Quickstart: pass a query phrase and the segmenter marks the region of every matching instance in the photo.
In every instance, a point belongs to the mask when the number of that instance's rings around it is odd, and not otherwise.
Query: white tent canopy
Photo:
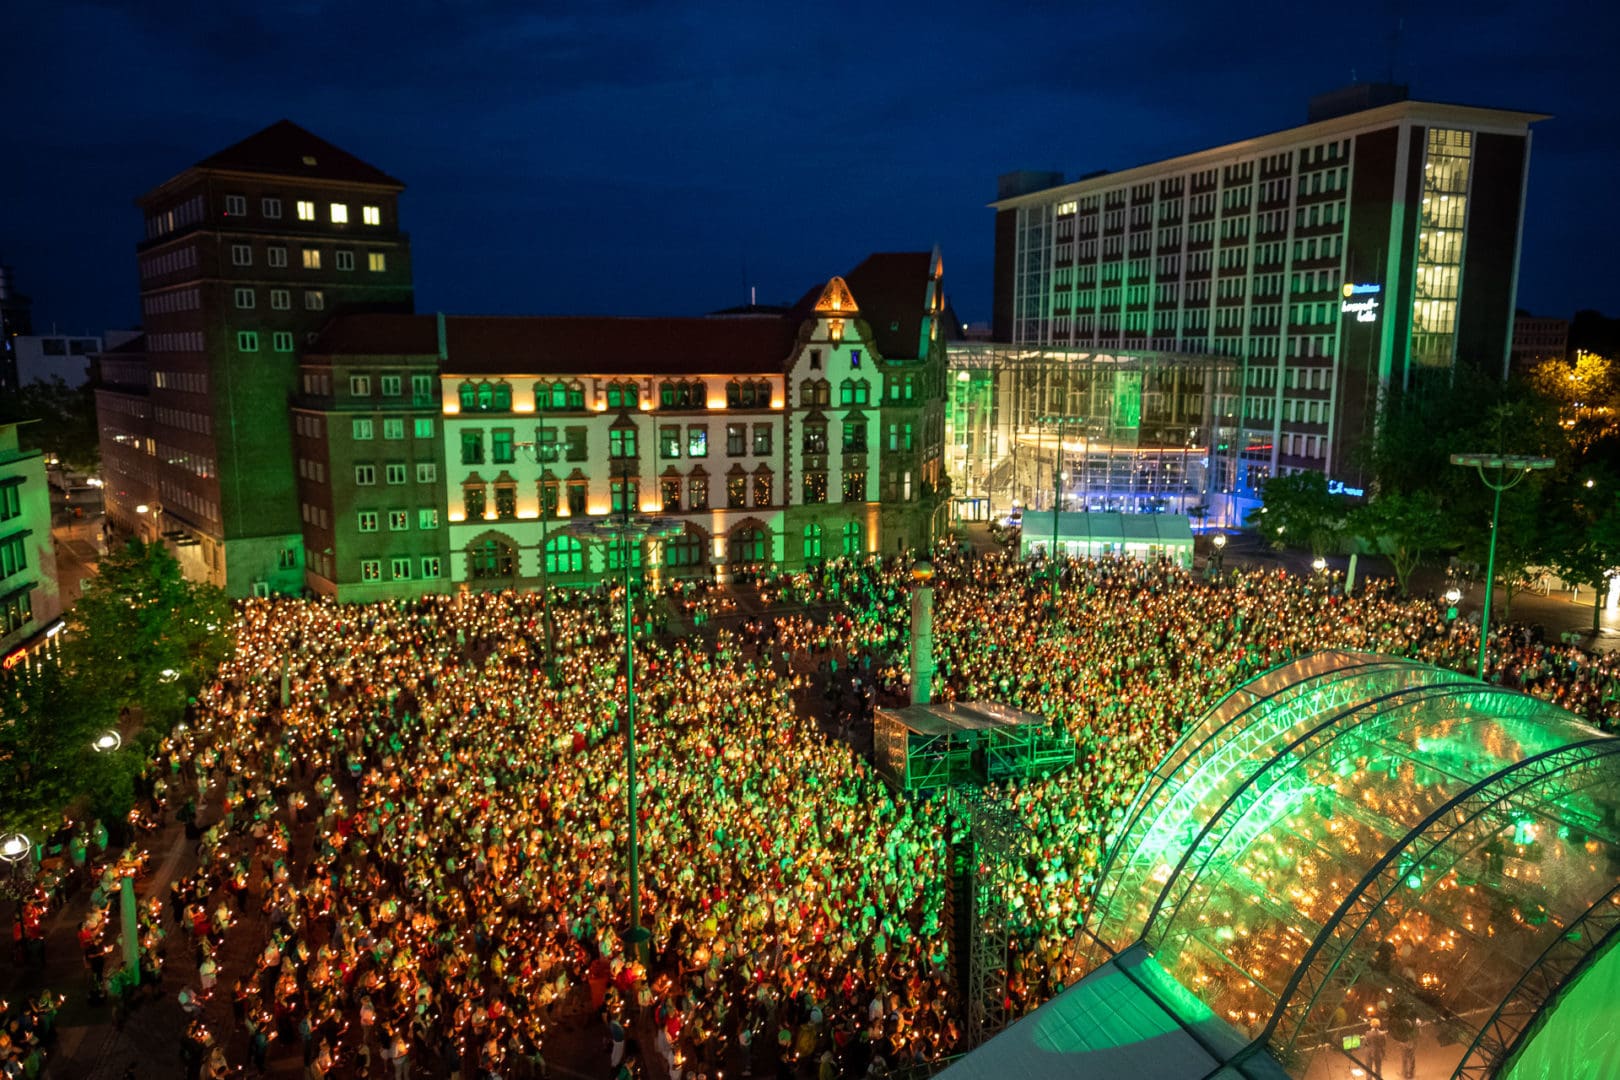
[[[1120,555],[1143,559],[1168,558],[1185,568],[1191,568],[1193,556],[1193,536],[1189,518],[1181,515],[1083,512],[1061,512],[1055,515],[1058,550],[1069,557],[1086,558]],[[1052,546],[1054,514],[1027,512],[1023,515],[1021,554],[1026,558],[1038,552],[1044,553]]]

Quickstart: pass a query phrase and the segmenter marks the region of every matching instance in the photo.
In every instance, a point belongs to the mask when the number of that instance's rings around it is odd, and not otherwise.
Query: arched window
[[[801,384],[799,402],[801,406],[812,406],[816,404],[816,384],[814,380],[806,379]]]
[[[729,543],[729,560],[732,565],[764,563],[766,556],[766,538],[763,530],[757,527],[749,526],[740,529],[732,534]]]
[[[705,563],[705,545],[701,536],[690,529],[677,536],[670,538],[664,545],[664,561],[666,566],[670,568],[696,567]]]
[[[473,411],[476,407],[477,388],[474,383],[468,382],[463,382],[459,389],[460,407],[463,412]]]
[[[771,399],[771,384],[767,381],[761,380],[752,383],[755,405],[762,408],[769,406]]]
[[[575,380],[567,386],[567,409],[572,410],[583,410],[585,406],[584,386],[580,381]]]
[[[660,403],[662,408],[675,408],[678,396],[677,386],[674,382],[666,380],[660,384]]]
[[[744,396],[744,384],[732,379],[726,386],[726,398],[728,408],[739,408],[743,406]],[[748,383],[751,397],[751,384]]]
[[[582,574],[584,563],[583,544],[578,538],[563,532],[548,539],[545,549],[545,571],[548,576],[562,574]]]
[[[510,411],[511,407],[512,396],[510,384],[504,381],[494,384],[493,393],[493,409],[497,411]]]
[[[607,550],[607,570],[621,572],[624,568],[624,560],[627,544],[621,539],[610,539],[605,542]],[[629,566],[631,570],[639,570],[643,564],[643,552],[644,544],[639,540],[632,539],[628,544]]]
[[[639,388],[635,382],[610,382],[607,387],[607,404],[610,409],[639,407]]]
[[[823,528],[818,522],[805,525],[803,532],[803,557],[807,563],[821,558],[823,551]]]
[[[515,550],[511,546],[490,537],[471,549],[470,576],[476,580],[504,579],[513,577],[516,567]]]
[[[547,392],[546,398],[542,407],[548,410],[559,411],[568,409],[568,386],[560,380],[551,384]]]
[[[858,521],[851,521],[844,524],[842,528],[842,553],[846,556],[858,556],[864,553],[865,544],[864,529]]]
[[[481,411],[487,411],[492,408],[494,397],[494,388],[489,382],[479,383],[477,390],[477,408]]]

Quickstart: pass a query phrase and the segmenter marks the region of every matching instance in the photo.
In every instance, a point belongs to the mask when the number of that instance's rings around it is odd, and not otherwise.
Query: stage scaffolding
[[[1233,357],[1169,352],[1131,352],[970,342],[948,346],[947,468],[952,481],[958,519],[1000,519],[1015,509],[1050,510],[1061,487],[1062,509],[1114,512],[1170,512],[1213,523],[1228,517],[1225,495],[1237,474],[1238,447],[1236,417],[1241,361]]]

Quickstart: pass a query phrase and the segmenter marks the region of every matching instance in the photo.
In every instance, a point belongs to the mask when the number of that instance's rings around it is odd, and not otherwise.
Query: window
[[[387,260],[386,253],[382,252],[369,252],[367,256],[368,268],[369,272],[385,272],[387,268]]]
[[[772,425],[768,424],[755,424],[753,431],[753,452],[756,456],[761,455],[769,455],[772,451]]]
[[[539,483],[540,501],[540,511],[542,516],[548,519],[553,519],[557,516],[559,493],[559,486],[555,480],[544,479]]]
[[[7,577],[27,568],[27,546],[24,534],[20,534],[0,543],[0,577]]]
[[[819,455],[827,453],[827,431],[825,422],[812,422],[804,425],[802,444],[802,451],[806,454]]]
[[[9,521],[21,515],[20,496],[21,484],[12,484],[0,489],[0,521]]]
[[[820,524],[812,523],[805,526],[803,532],[803,557],[806,562],[818,560],[822,557],[823,538],[823,529]]]
[[[689,425],[687,431],[687,453],[690,458],[702,458],[707,456],[707,439],[708,429],[706,425]]]
[[[364,224],[370,226],[380,226],[381,222],[380,213],[380,207],[376,206],[368,205],[362,207],[362,219]]]
[[[860,349],[851,349],[849,353],[849,366],[853,369],[859,369],[861,366],[862,354]]]
[[[515,552],[511,547],[495,539],[488,539],[471,550],[471,576],[476,579],[508,578],[514,575],[516,564]]]
[[[420,462],[416,464],[417,483],[431,483],[436,482],[437,474],[436,462]]]
[[[374,559],[364,559],[360,561],[362,581],[373,582],[381,580],[381,573],[380,560]]]
[[[846,420],[842,424],[842,450],[847,453],[864,453],[868,450],[867,435],[867,425],[864,420]]]
[[[315,205],[313,201],[303,200],[299,200],[296,205],[297,217],[299,221],[313,221],[315,218]]]
[[[627,509],[631,511],[637,510],[639,506],[639,481],[634,479],[627,480],[617,479],[610,483],[610,506],[612,511],[616,513],[623,513]]]
[[[391,577],[395,580],[405,580],[411,577],[411,561],[410,557],[395,557],[390,560]]]
[[[459,388],[459,403],[462,411],[473,411],[477,406],[477,386],[469,382],[463,382]]]
[[[809,365],[812,370],[819,370],[822,366],[822,354],[820,349],[811,349],[809,355]]]
[[[337,250],[335,253],[335,269],[339,271],[352,271],[354,268],[354,259],[353,252],[348,250]]]
[[[677,459],[680,455],[680,434],[679,427],[675,425],[664,425],[659,428],[660,459]]]
[[[468,429],[461,432],[461,463],[465,465],[483,464],[484,460],[483,451],[483,435],[481,430],[475,429]]]
[[[375,466],[370,464],[355,465],[355,481],[357,485],[366,486],[375,485],[376,471]]]
[[[333,224],[348,224],[348,209],[347,204],[334,202],[330,204],[330,219]]]
[[[404,439],[404,419],[397,417],[383,419],[383,439]]]
[[[514,454],[513,433],[512,429],[495,429],[491,434],[491,459],[494,464],[511,464],[514,460]]]
[[[255,294],[253,288],[243,287],[236,287],[234,291],[234,300],[236,309],[253,309],[255,305]]]
[[[430,375],[413,375],[411,380],[412,390],[412,403],[418,405],[429,405],[434,403],[434,378]]]
[[[463,495],[463,510],[467,520],[475,520],[484,518],[486,502],[486,493],[483,485],[469,485],[464,488]]]
[[[727,456],[736,457],[743,456],[746,452],[747,429],[745,424],[727,424]]]
[[[688,481],[689,507],[693,510],[705,510],[709,509],[708,498],[708,478],[703,475],[692,475]]]
[[[381,375],[379,381],[381,395],[389,397],[400,397],[402,392],[402,378],[398,375]]]
[[[682,486],[680,477],[664,477],[660,482],[660,490],[662,509],[667,512],[681,510]]]
[[[317,311],[324,309],[324,292],[321,290],[305,290],[304,295],[304,305],[306,310]]]
[[[857,556],[863,553],[864,547],[864,539],[863,528],[859,522],[852,521],[845,524],[842,529],[842,551],[845,556]]]
[[[290,290],[283,288],[272,288],[270,292],[270,305],[273,310],[290,310]]]
[[[436,556],[428,556],[421,559],[421,578],[430,580],[437,579],[440,575],[440,559]]]
[[[313,270],[319,270],[321,267],[321,254],[319,249],[313,248],[302,248],[302,264],[303,268]]]
[[[282,215],[282,208],[281,199],[274,197],[263,197],[261,201],[261,211],[263,216],[269,219],[280,219]]]
[[[609,433],[610,441],[610,457],[616,459],[629,459],[637,456],[636,436],[637,432],[635,426],[625,426],[612,429]]]
[[[746,506],[747,483],[747,477],[740,472],[730,474],[727,478],[727,508],[740,508]]]
[[[419,508],[417,512],[417,528],[421,530],[432,530],[438,528],[438,513],[436,508]]]
[[[666,567],[670,568],[699,566],[705,563],[707,546],[699,536],[687,531],[666,541],[664,547],[664,560]]]
[[[842,494],[844,502],[866,502],[866,475],[864,471],[844,471],[842,479]]]
[[[739,530],[732,535],[729,546],[730,562],[734,564],[749,563],[762,563],[766,557],[766,540],[764,532],[756,527],[747,527]]]
[[[226,195],[225,200],[225,216],[246,216],[246,197],[241,195]]]
[[[273,268],[285,268],[287,264],[287,249],[282,246],[272,246],[267,248],[267,265]]]
[[[588,459],[587,427],[579,426],[572,426],[564,429],[564,442],[565,446],[564,459],[570,462],[580,462]]]
[[[238,267],[247,267],[252,265],[252,247],[248,244],[233,244],[231,248],[232,264]]]
[[[824,471],[814,470],[804,472],[802,486],[802,500],[805,505],[826,503],[827,491],[827,476]]]
[[[350,392],[352,396],[363,397],[369,397],[371,393],[370,375],[350,375]]]
[[[496,515],[497,519],[511,519],[516,517],[516,495],[515,486],[509,483],[496,485],[494,490]]]
[[[639,570],[643,562],[643,544],[638,540],[625,541],[617,540],[609,542],[606,548],[607,558],[607,568],[611,571],[621,571],[625,568],[626,554],[628,554],[629,569]]]
[[[639,387],[634,383],[620,383],[614,382],[607,385],[607,406],[611,409],[623,408],[628,409],[639,407]]]
[[[865,405],[869,403],[869,384],[865,379],[857,380],[845,379],[840,385],[840,405],[846,406],[857,405]]]
[[[239,331],[237,335],[237,347],[240,352],[257,352],[259,348],[258,335],[255,331]]]
[[[510,384],[503,381],[494,384],[491,390],[491,408],[496,411],[510,411],[512,401]],[[481,401],[482,399],[482,387],[481,389]]]
[[[378,531],[378,513],[373,510],[362,510],[357,513],[357,531],[365,533],[372,533]]]
[[[570,516],[577,516],[585,514],[587,505],[588,493],[588,484],[584,481],[570,481],[567,487],[567,497]]]
[[[755,507],[766,507],[772,505],[773,487],[773,475],[767,471],[762,470],[754,474],[753,490],[754,502]]]
[[[352,421],[353,429],[353,439],[358,440],[371,440],[374,436],[374,429],[373,420],[369,418],[356,418]]]
[[[543,464],[555,463],[559,457],[558,434],[557,429],[544,426],[537,428],[535,445],[537,462]]]
[[[273,336],[273,349],[279,353],[291,353],[294,348],[294,336],[291,332],[283,331],[274,331]]]
[[[584,554],[582,541],[563,532],[548,539],[545,546],[544,570],[547,575],[564,574],[580,574],[584,567]]]

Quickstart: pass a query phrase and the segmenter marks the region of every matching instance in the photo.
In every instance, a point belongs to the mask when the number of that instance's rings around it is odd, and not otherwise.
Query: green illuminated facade
[[[1571,1075],[1555,1063],[1605,1058],[1611,1015],[1586,988],[1615,982],[1608,948],[1620,914],[1620,742],[1549,704],[1445,670],[1387,657],[1339,652],[1312,655],[1269,672],[1237,690],[1187,731],[1157,768],[1118,825],[1090,917],[1097,961],[1140,944],[1179,983],[1297,1078],[1383,1074],[1421,1077]]]

